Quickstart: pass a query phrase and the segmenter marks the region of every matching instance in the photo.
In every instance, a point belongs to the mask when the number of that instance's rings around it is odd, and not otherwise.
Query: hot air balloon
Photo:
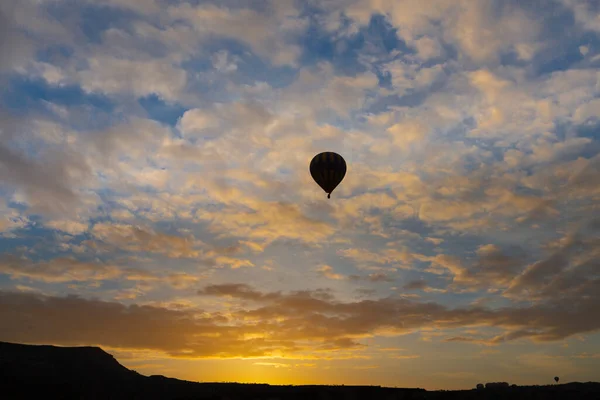
[[[329,198],[332,191],[340,184],[344,177],[347,169],[345,161],[341,155],[333,152],[322,152],[313,158],[310,164],[310,171],[311,175],[318,185],[327,193]]]
[[[554,377],[555,382],[558,383],[559,379],[559,377]]]

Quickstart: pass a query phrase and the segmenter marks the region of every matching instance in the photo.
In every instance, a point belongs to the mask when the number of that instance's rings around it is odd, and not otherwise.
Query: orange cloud
[[[345,276],[340,274],[335,273],[332,267],[328,265],[324,265],[319,267],[318,268],[317,266],[316,271],[326,278],[336,280],[340,280],[345,279]]]
[[[161,253],[170,257],[177,258],[181,257],[194,258],[199,257],[202,253],[199,247],[204,244],[193,237],[184,237],[165,234],[138,226],[114,223],[97,223],[91,230],[92,234],[98,239],[110,245],[131,251]]]
[[[560,340],[575,334],[600,330],[598,320],[590,316],[595,315],[597,296],[577,297],[570,301],[578,307],[570,309],[562,309],[546,303],[517,308],[486,309],[479,307],[451,309],[438,304],[417,302],[392,297],[352,302],[339,302],[329,291],[262,292],[244,284],[208,285],[198,292],[203,296],[230,297],[232,301],[242,301],[241,307],[233,308],[228,319],[217,313],[201,313],[194,308],[170,309],[154,306],[124,305],[116,303],[70,297],[52,297],[29,293],[0,293],[0,319],[6,328],[0,332],[2,340],[29,342],[48,342],[60,344],[96,344],[113,347],[137,349],[150,349],[167,353],[172,357],[198,358],[207,357],[251,357],[283,354],[306,357],[321,352],[360,350],[366,348],[359,339],[379,335],[398,335],[422,329],[442,329],[472,326],[494,326],[506,332],[491,339],[491,343],[523,339],[542,341]],[[16,317],[24,314],[32,316],[27,321]]]

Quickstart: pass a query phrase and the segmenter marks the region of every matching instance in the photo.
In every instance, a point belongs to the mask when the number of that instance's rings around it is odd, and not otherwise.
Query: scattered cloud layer
[[[0,340],[64,344],[97,344],[123,352],[156,351],[164,360],[141,363],[158,374],[176,359],[265,358],[249,366],[283,372],[303,369],[307,377],[327,376],[332,362],[349,373],[376,368],[382,379],[372,384],[397,385],[388,372],[408,362],[444,387],[471,387],[476,376],[461,356],[484,357],[496,368],[513,363],[512,373],[543,382],[552,367],[565,366],[576,381],[597,369],[600,248],[600,134],[600,40],[599,9],[589,1],[557,0],[544,5],[490,0],[380,1],[370,0],[221,2],[148,0],[66,1],[9,0],[0,4],[0,291]],[[311,158],[323,150],[342,154],[349,169],[329,201],[307,172]],[[437,369],[430,354],[463,362],[455,375]],[[415,352],[377,350],[411,347]]]

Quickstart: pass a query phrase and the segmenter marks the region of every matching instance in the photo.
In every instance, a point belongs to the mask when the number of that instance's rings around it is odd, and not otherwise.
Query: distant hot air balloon
[[[344,177],[347,171],[345,160],[339,154],[332,152],[322,152],[313,158],[310,164],[310,171],[311,175],[318,185],[327,193],[329,198],[332,191],[340,184]]]
[[[555,382],[558,383],[559,379],[559,377],[554,377]]]

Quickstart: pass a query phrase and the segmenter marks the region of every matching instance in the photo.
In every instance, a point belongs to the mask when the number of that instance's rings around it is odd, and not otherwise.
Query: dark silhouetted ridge
[[[115,358],[98,347],[61,347],[45,345],[29,345],[0,342],[0,399],[7,390],[11,397],[5,398],[33,398],[28,395],[44,393],[48,395],[60,394],[66,396],[60,398],[72,398],[90,393],[91,398],[109,398],[111,393],[117,389],[125,393],[133,393],[143,380],[143,376],[119,364]]]
[[[46,345],[29,345],[0,342],[0,368],[9,367],[13,371],[29,371],[33,370],[47,377],[74,376],[83,378],[91,373],[95,376],[101,376],[107,379],[134,379],[141,376],[135,372],[130,370],[118,363],[114,357],[98,347],[62,347]]]
[[[61,347],[45,345],[29,345],[0,342],[0,400],[36,399],[121,400],[129,399],[192,400],[200,399],[211,400],[281,400],[286,399],[359,400],[474,399],[562,399],[600,399],[600,383],[572,383],[543,386],[520,386],[501,384],[478,385],[479,389],[457,391],[426,391],[422,389],[404,389],[375,386],[322,386],[314,385],[292,386],[279,386],[264,384],[214,383],[197,383],[156,375],[148,377],[124,367],[111,355],[97,347]]]

